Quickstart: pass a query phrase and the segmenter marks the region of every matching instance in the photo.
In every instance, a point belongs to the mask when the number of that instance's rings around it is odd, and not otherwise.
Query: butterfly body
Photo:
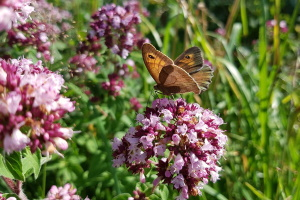
[[[145,43],[142,48],[142,53],[144,62],[150,74],[153,78],[157,84],[154,89],[160,90],[163,94],[168,95],[184,93],[188,92],[192,92],[198,94],[207,89],[213,75],[213,70],[208,66],[203,66],[203,61],[201,51],[198,47],[192,47],[184,52],[174,61],[167,56],[155,49],[155,47],[149,43]]]

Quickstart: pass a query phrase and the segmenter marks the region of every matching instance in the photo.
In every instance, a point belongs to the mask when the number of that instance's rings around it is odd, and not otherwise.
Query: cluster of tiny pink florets
[[[82,198],[78,195],[76,193],[77,189],[72,187],[70,184],[66,184],[62,187],[58,187],[54,185],[51,187],[49,191],[45,200],[81,200]],[[90,200],[87,196],[84,200]]]
[[[88,38],[96,38],[101,39],[102,37],[105,41],[105,45],[115,54],[119,55],[125,59],[135,46],[140,46],[147,40],[141,37],[139,33],[137,33],[135,26],[141,22],[140,15],[141,10],[139,10],[140,5],[138,1],[133,1],[130,3],[124,3],[124,7],[113,4],[109,4],[102,7],[92,16],[93,20],[90,25],[92,29],[89,34]]]
[[[8,44],[12,46],[15,45],[24,47],[29,46],[37,49],[37,57],[39,58],[44,57],[45,61],[49,61],[53,62],[54,58],[51,54],[50,48],[55,38],[60,36],[62,33],[70,28],[70,24],[67,23],[67,20],[71,18],[71,16],[69,12],[59,9],[48,3],[44,0],[39,0],[31,4],[36,12],[31,13],[33,20],[27,20],[26,22],[17,24],[8,30]]]
[[[211,111],[203,108],[196,104],[188,104],[182,98],[175,101],[166,99],[157,99],[152,104],[152,108],[146,108],[145,114],[137,114],[137,121],[141,124],[130,128],[127,134],[121,139],[115,138],[113,144],[113,166],[118,167],[124,164],[134,173],[140,173],[141,181],[145,182],[144,171],[145,168],[149,168],[154,164],[158,176],[153,183],[155,187],[161,181],[164,183],[173,185],[181,193],[176,199],[186,199],[191,195],[202,195],[200,190],[210,180],[214,183],[219,177],[219,172],[222,168],[217,165],[217,162],[224,153],[224,146],[228,138],[218,126],[223,125],[223,120]]]
[[[0,58],[0,88],[1,92],[0,101],[0,143],[3,147],[5,152],[10,153],[21,150],[29,145],[33,152],[38,148],[45,149],[47,153],[57,152],[56,148],[64,150],[68,148],[66,140],[73,136],[73,130],[70,128],[66,128],[55,122],[63,117],[66,113],[71,112],[75,109],[74,104],[70,99],[61,95],[60,91],[64,84],[64,80],[61,75],[55,73],[42,66],[42,62],[38,61],[35,65],[31,60],[25,59],[14,59],[7,61]]]
[[[0,1],[0,31],[4,30],[8,30],[19,22],[24,23],[29,16],[34,10],[34,8],[31,4],[31,0],[4,0]]]

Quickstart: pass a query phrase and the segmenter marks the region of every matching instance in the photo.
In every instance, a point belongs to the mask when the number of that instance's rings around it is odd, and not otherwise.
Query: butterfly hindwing
[[[190,74],[191,78],[192,76],[194,80],[195,80],[198,85],[198,86],[201,91],[201,92],[206,90],[211,82],[211,80],[213,76],[213,71],[211,67],[207,65],[204,65],[200,70],[194,73]]]
[[[170,65],[163,67],[159,75],[160,84],[157,85],[157,88],[161,90],[164,94],[168,95],[172,94],[179,93],[193,92],[197,94],[201,92],[200,91],[197,84],[193,78],[185,71],[179,67],[175,65]]]

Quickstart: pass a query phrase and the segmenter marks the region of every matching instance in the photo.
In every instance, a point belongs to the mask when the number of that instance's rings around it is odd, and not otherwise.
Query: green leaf
[[[128,193],[122,193],[124,194],[120,194],[114,197],[112,200],[127,200],[129,196],[130,197],[132,196]]]
[[[204,186],[204,191],[209,194],[215,197],[214,198],[214,199],[223,200],[227,200],[227,198],[221,194],[219,193],[220,192],[211,187],[207,185]]]
[[[23,155],[22,162],[23,168],[22,172],[25,177],[27,177],[31,175],[32,174],[34,174],[35,179],[37,179],[41,168],[41,163],[42,155],[41,157],[41,152],[38,148],[37,150],[33,155],[28,147],[26,149],[22,151],[22,157]]]
[[[160,193],[161,195],[161,199],[164,200],[168,200],[169,198],[169,191],[167,186],[165,185],[163,185],[163,188]]]
[[[23,176],[22,171],[21,152],[15,152],[13,153],[5,156],[5,157],[0,154],[0,175],[8,178],[15,179],[23,181],[25,180],[24,174]]]

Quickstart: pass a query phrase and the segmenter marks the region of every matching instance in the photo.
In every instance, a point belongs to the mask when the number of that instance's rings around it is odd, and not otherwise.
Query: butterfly
[[[188,92],[192,92],[196,94],[200,94],[201,92],[206,90],[211,82],[211,78],[213,77],[213,71],[210,66],[204,65],[202,56],[200,48],[196,47],[192,47],[188,49],[178,56],[174,61],[164,54],[156,49],[154,46],[148,43],[144,43],[142,47],[142,54],[144,62],[150,74],[153,78],[157,84],[153,89],[159,90],[165,95],[179,94]]]

